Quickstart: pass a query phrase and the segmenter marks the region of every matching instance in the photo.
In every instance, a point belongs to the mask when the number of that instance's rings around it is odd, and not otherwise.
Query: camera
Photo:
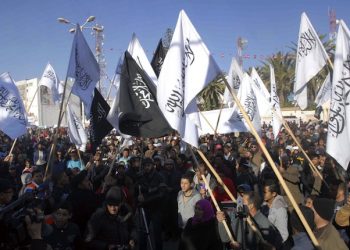
[[[0,243],[1,249],[14,249],[17,247],[26,245],[30,242],[30,238],[27,231],[27,226],[24,218],[28,215],[32,223],[39,223],[43,222],[45,217],[42,207],[42,201],[37,196],[35,192],[30,193],[25,193],[17,200],[0,210],[0,225],[3,235],[1,235]]]

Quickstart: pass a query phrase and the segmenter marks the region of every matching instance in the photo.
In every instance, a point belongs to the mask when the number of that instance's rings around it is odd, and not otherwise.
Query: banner
[[[157,77],[140,43],[138,39],[137,38],[135,33],[133,33],[132,38],[128,46],[127,50],[131,55],[141,69],[144,70],[147,75],[151,80],[152,84],[154,84],[154,86],[157,86],[158,82]]]
[[[119,107],[120,111],[119,120],[119,129],[123,134],[140,137],[148,137],[146,138],[161,137],[171,133],[172,130],[159,108],[155,96],[155,88],[146,74],[138,65],[127,50],[125,54],[123,69],[121,74],[120,91],[120,98]]]
[[[220,74],[221,72],[214,59],[185,12],[181,9],[178,19],[167,55],[165,59],[158,79],[157,98],[160,108],[170,125],[180,133],[182,139],[186,142],[194,146],[198,146],[198,127],[200,127],[200,120],[198,110],[196,97],[198,93]]]
[[[84,152],[85,150],[86,145],[87,141],[87,135],[85,131],[82,123],[80,119],[79,119],[71,108],[69,102],[67,105],[67,115],[68,129],[69,137],[72,143],[76,145],[78,149]]]
[[[277,91],[277,86],[276,86],[274,70],[273,66],[270,63],[269,68],[270,66],[270,71],[271,91],[271,105],[273,110],[272,115],[272,123],[274,138],[276,139],[282,126],[282,122],[283,116],[280,107],[279,97]]]
[[[113,129],[113,127],[108,121],[106,118],[110,108],[108,104],[98,90],[95,87],[94,93],[94,97],[92,103],[91,109],[90,130],[90,140],[95,150],[99,145],[104,137]]]
[[[347,169],[350,161],[350,152],[348,146],[350,143],[350,98],[349,94],[350,92],[350,32],[343,20],[340,20],[337,36],[334,65],[330,111],[329,115],[327,139],[327,153],[333,157],[345,170]]]
[[[78,96],[84,104],[85,112],[87,118],[91,117],[90,116],[91,105],[93,97],[93,92],[96,85],[100,78],[100,71],[99,66],[84,37],[82,33],[79,25],[77,25],[73,42],[70,59],[68,70],[68,77],[74,78],[74,83],[72,87],[72,93]]]
[[[234,58],[232,58],[232,59],[229,71],[228,70],[227,80],[233,91],[237,94],[243,77],[244,72],[243,72],[236,59]],[[227,88],[225,88],[224,97],[225,103],[227,103],[229,107],[232,107],[234,104],[234,102],[230,92]]]
[[[321,86],[315,99],[315,103],[317,104],[317,107],[321,106],[326,103],[326,102],[330,100],[331,96],[332,88],[332,84],[331,80],[330,73],[329,73],[326,78],[325,80]]]
[[[44,71],[40,81],[39,84],[39,86],[45,86],[51,90],[52,96],[54,102],[57,103],[61,101],[59,90],[61,88],[59,80],[53,68],[50,63],[48,63]]]
[[[297,46],[296,70],[295,76],[294,91],[295,99],[302,110],[306,108],[308,104],[307,99],[307,83],[325,66],[327,62],[328,56],[317,34],[307,16],[305,13],[302,13]]]
[[[162,39],[160,39],[160,40],[157,47],[154,55],[151,62],[151,65],[157,77],[159,77],[160,72],[166,55],[166,51],[162,43]]]
[[[13,80],[7,72],[0,75],[0,129],[12,139],[19,137],[27,132],[26,125],[27,127],[27,117],[23,103],[22,99],[16,86]]]

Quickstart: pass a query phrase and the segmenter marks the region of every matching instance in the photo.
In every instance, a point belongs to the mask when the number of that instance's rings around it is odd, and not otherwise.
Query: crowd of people
[[[29,128],[27,134],[18,139],[11,153],[12,140],[4,134],[0,133],[0,249],[151,249],[158,250],[165,249],[164,242],[173,241],[179,250],[264,249],[315,249],[302,223],[255,138],[249,133],[240,133],[201,136],[198,148],[207,158],[221,179],[217,180],[202,158],[175,134],[160,139],[136,138],[125,140],[114,132],[108,135],[95,150],[88,144],[84,152],[72,145],[65,129],[50,129]],[[348,249],[349,244],[350,198],[348,198],[348,172],[326,153],[327,124],[319,122],[290,123],[290,127],[320,174],[313,170],[301,150],[283,128],[275,140],[271,126],[263,123],[261,137],[282,176],[322,249]],[[53,136],[57,131],[58,137],[52,160],[49,159]],[[222,181],[235,198],[235,204],[221,185]],[[235,241],[231,241],[223,222],[227,223]],[[213,201],[213,196],[219,204],[221,211],[216,211]]]

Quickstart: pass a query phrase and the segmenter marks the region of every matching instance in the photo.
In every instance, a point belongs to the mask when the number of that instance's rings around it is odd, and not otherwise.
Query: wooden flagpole
[[[62,114],[63,110],[64,102],[66,91],[68,79],[68,71],[67,73],[64,86],[60,108],[58,119],[57,128],[56,132],[53,137],[53,141],[51,147],[45,170],[44,178],[45,180],[48,176],[49,167],[51,163],[53,157],[52,156],[55,150],[57,142],[58,135],[61,123],[63,116]],[[68,68],[69,70],[69,67]]]
[[[221,104],[219,113],[216,125],[214,132],[215,136],[217,134],[217,130],[219,125],[220,117],[221,119],[221,114],[223,109],[224,103],[224,99],[223,99]]]
[[[228,83],[226,79],[223,78],[224,81],[234,100],[241,112],[252,133],[266,157],[272,168],[275,174],[284,190],[287,196],[291,202],[294,208],[305,228],[307,232],[315,247],[319,247],[319,244],[315,236],[299,207],[291,193],[286,183],[278,169],[275,164],[272,158],[254,127],[251,121],[248,116],[239,100]]]
[[[208,191],[213,202],[216,208],[216,210],[220,212],[221,210],[212,192],[211,188],[210,188],[208,183],[204,175],[202,175],[202,178]],[[228,235],[231,243],[237,245],[238,245],[238,242],[234,240],[234,239],[228,226],[226,220],[223,220],[222,222],[226,231],[226,232]]]
[[[29,113],[31,107],[35,98],[35,95],[36,97],[38,91],[40,87],[40,85],[38,85],[38,86],[30,103],[27,109],[27,113]],[[18,138],[16,138],[13,142],[9,153],[8,155],[10,156],[11,155],[16,143]]]
[[[208,120],[203,114],[200,110],[199,113],[202,117],[203,117],[206,122],[214,132],[214,135],[216,135],[215,129],[214,128]]]
[[[231,192],[227,187],[210,163],[205,156],[200,150],[197,150],[197,151],[202,159],[206,164],[216,178],[218,183],[222,186],[230,198],[234,203],[238,203],[236,199]],[[267,243],[266,241],[263,237],[261,233],[249,215],[247,218],[247,221],[252,230],[254,231],[263,242]]]
[[[322,175],[316,167],[312,162],[311,160],[295,136],[293,132],[286,121],[285,120],[285,119],[278,114],[275,109],[272,109],[275,115],[282,123],[286,129],[287,131],[291,136],[294,141],[300,149],[309,163],[311,167],[312,172],[318,175],[325,185],[329,188],[328,184],[325,181]]]

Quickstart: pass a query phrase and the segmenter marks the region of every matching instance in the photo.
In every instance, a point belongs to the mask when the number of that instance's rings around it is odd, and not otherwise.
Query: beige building
[[[29,124],[44,127],[57,126],[60,104],[55,104],[53,101],[50,89],[44,86],[42,86],[38,89],[40,78],[35,78],[31,79],[28,79],[15,82],[18,89],[22,98],[24,106],[27,112]],[[79,98],[73,95],[71,95],[69,100],[72,107],[77,116],[81,118],[81,111]],[[66,118],[65,115],[62,121],[62,126],[67,126]],[[68,83],[68,87],[66,93],[66,101],[68,96],[70,87]]]

